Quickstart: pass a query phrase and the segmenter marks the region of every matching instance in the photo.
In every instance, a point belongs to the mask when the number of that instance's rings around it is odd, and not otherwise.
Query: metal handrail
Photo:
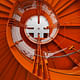
[[[76,51],[71,53],[60,56],[52,56],[48,58],[60,58],[72,55],[78,52],[80,52],[80,49]],[[35,54],[34,55],[34,56],[38,56],[41,57],[46,58],[46,56],[42,56]]]

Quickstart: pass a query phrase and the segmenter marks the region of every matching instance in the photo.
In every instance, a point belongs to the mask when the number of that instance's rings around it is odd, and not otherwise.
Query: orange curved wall
[[[23,1],[26,1],[24,0],[0,0],[0,80],[39,80],[39,78],[38,78],[31,73],[22,66],[16,59],[13,55],[11,51],[9,46],[8,45],[6,37],[6,29],[8,21],[8,18],[11,18],[12,15],[15,7],[16,5]],[[56,13],[58,17],[59,22],[61,27],[66,26],[65,31],[65,32],[64,32],[63,28],[61,29],[60,29],[58,37],[55,38],[53,42],[53,43],[50,43],[47,48],[48,48],[50,51],[52,47],[56,47],[56,50],[63,48],[64,48],[64,46],[70,45],[74,44],[77,49],[80,49],[80,0],[44,0],[47,1],[51,6],[52,4],[52,7]],[[48,62],[49,63],[48,67],[50,67],[49,70],[49,74],[51,74],[50,76],[50,80],[79,80],[80,78],[80,54],[77,53],[75,56],[75,54],[70,56],[70,57],[61,58],[57,59],[56,58],[54,59],[49,59]],[[61,40],[63,40],[64,37],[65,43],[62,44],[58,42]],[[65,54],[70,52],[68,51],[66,51],[62,53],[59,55]],[[48,51],[44,46],[43,49],[44,50]],[[52,45],[55,42],[56,44],[52,46]],[[64,64],[64,61],[68,61],[66,62]],[[62,69],[62,70],[58,70],[58,69]],[[69,75],[69,74],[73,74],[73,75]],[[63,70],[65,69],[67,69],[68,70]],[[77,65],[76,66],[76,67],[73,66]],[[74,68],[74,69],[71,68],[75,67]],[[74,75],[75,73],[77,75]],[[64,33],[66,32],[67,32],[68,33]],[[57,43],[57,48],[56,46]],[[30,68],[29,66],[28,68]],[[53,68],[55,69],[52,69]],[[71,69],[73,70],[70,70]]]

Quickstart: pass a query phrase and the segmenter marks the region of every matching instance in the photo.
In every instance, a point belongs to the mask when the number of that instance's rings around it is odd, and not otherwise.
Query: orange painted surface
[[[33,67],[34,61],[29,58],[24,56],[15,46],[16,44],[13,43],[11,32],[11,26],[8,26],[9,18],[12,18],[12,16],[15,11],[18,4],[23,4],[21,3],[25,2],[21,7],[25,6],[23,5],[28,5],[33,3],[31,2],[27,2],[29,0],[0,0],[0,80],[37,80],[41,79],[44,80],[41,77],[33,73],[34,65]],[[51,42],[46,45],[43,45],[41,50],[46,52],[49,51],[54,52],[61,49],[65,47],[70,47],[71,45],[75,45],[74,46],[77,50],[80,49],[80,0],[43,0],[50,5],[57,17],[59,22],[59,31],[55,39]],[[49,73],[49,79],[52,80],[80,80],[80,54],[78,53],[65,57],[61,58],[52,58],[48,59],[48,69],[47,69]],[[55,56],[59,56],[73,52],[75,50],[69,51],[71,50],[67,50],[65,51],[60,53],[55,55]],[[26,40],[25,42],[29,44],[29,45],[35,49],[36,49],[36,45],[35,45],[31,43]],[[34,15],[33,14],[32,12],[34,12],[36,15],[35,11],[30,12],[26,13],[31,15],[30,16]],[[45,14],[44,14],[50,22],[52,24],[51,20],[48,18],[50,17]],[[21,16],[25,16],[20,13],[20,12],[17,11],[17,15],[18,13]],[[24,35],[25,34],[22,34],[24,38],[25,39],[26,39]],[[29,15],[26,15],[26,17],[29,17]],[[25,21],[24,19],[22,20]],[[45,68],[44,70],[46,70]],[[44,73],[43,75],[45,75]],[[47,80],[46,78],[45,80]]]

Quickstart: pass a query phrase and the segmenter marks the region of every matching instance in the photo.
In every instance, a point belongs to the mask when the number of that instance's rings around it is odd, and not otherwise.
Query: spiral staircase
[[[79,80],[80,78],[80,36],[80,0],[0,0],[0,80]],[[49,41],[38,44],[40,41],[40,37],[38,34],[38,41],[37,43],[28,36],[25,33],[25,22],[27,17],[27,19],[30,17],[34,15],[37,15],[37,12],[41,8],[42,4],[46,4],[53,12],[55,14],[54,18],[56,18],[57,22],[58,23],[53,26],[57,28],[56,34],[55,32],[55,37],[50,39]],[[65,49],[63,48],[67,48],[67,49],[57,54],[56,54],[49,58],[43,57],[45,56],[43,52],[50,53],[52,53],[62,49]],[[42,16],[43,15],[48,19],[50,24],[52,24],[50,17],[46,14],[46,12],[41,11]],[[30,9],[33,4],[34,8],[35,3],[38,9],[38,10],[34,9]],[[28,55],[28,52],[30,52],[31,55]],[[35,55],[31,56],[33,52],[34,54]],[[38,18],[39,16],[40,14],[38,14]],[[45,42],[47,40],[46,38]],[[67,54],[71,53],[70,54],[70,55]],[[49,28],[50,30],[50,25]],[[20,18],[22,19],[19,19]],[[51,29],[52,31],[52,28]]]

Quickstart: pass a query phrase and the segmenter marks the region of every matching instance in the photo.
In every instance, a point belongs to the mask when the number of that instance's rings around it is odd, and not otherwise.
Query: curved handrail
[[[60,56],[52,56],[48,58],[60,58],[72,55],[78,52],[80,52],[80,49],[76,51],[71,53]],[[34,56],[38,56],[41,57],[46,58],[46,56],[42,56],[35,54],[34,55]]]

